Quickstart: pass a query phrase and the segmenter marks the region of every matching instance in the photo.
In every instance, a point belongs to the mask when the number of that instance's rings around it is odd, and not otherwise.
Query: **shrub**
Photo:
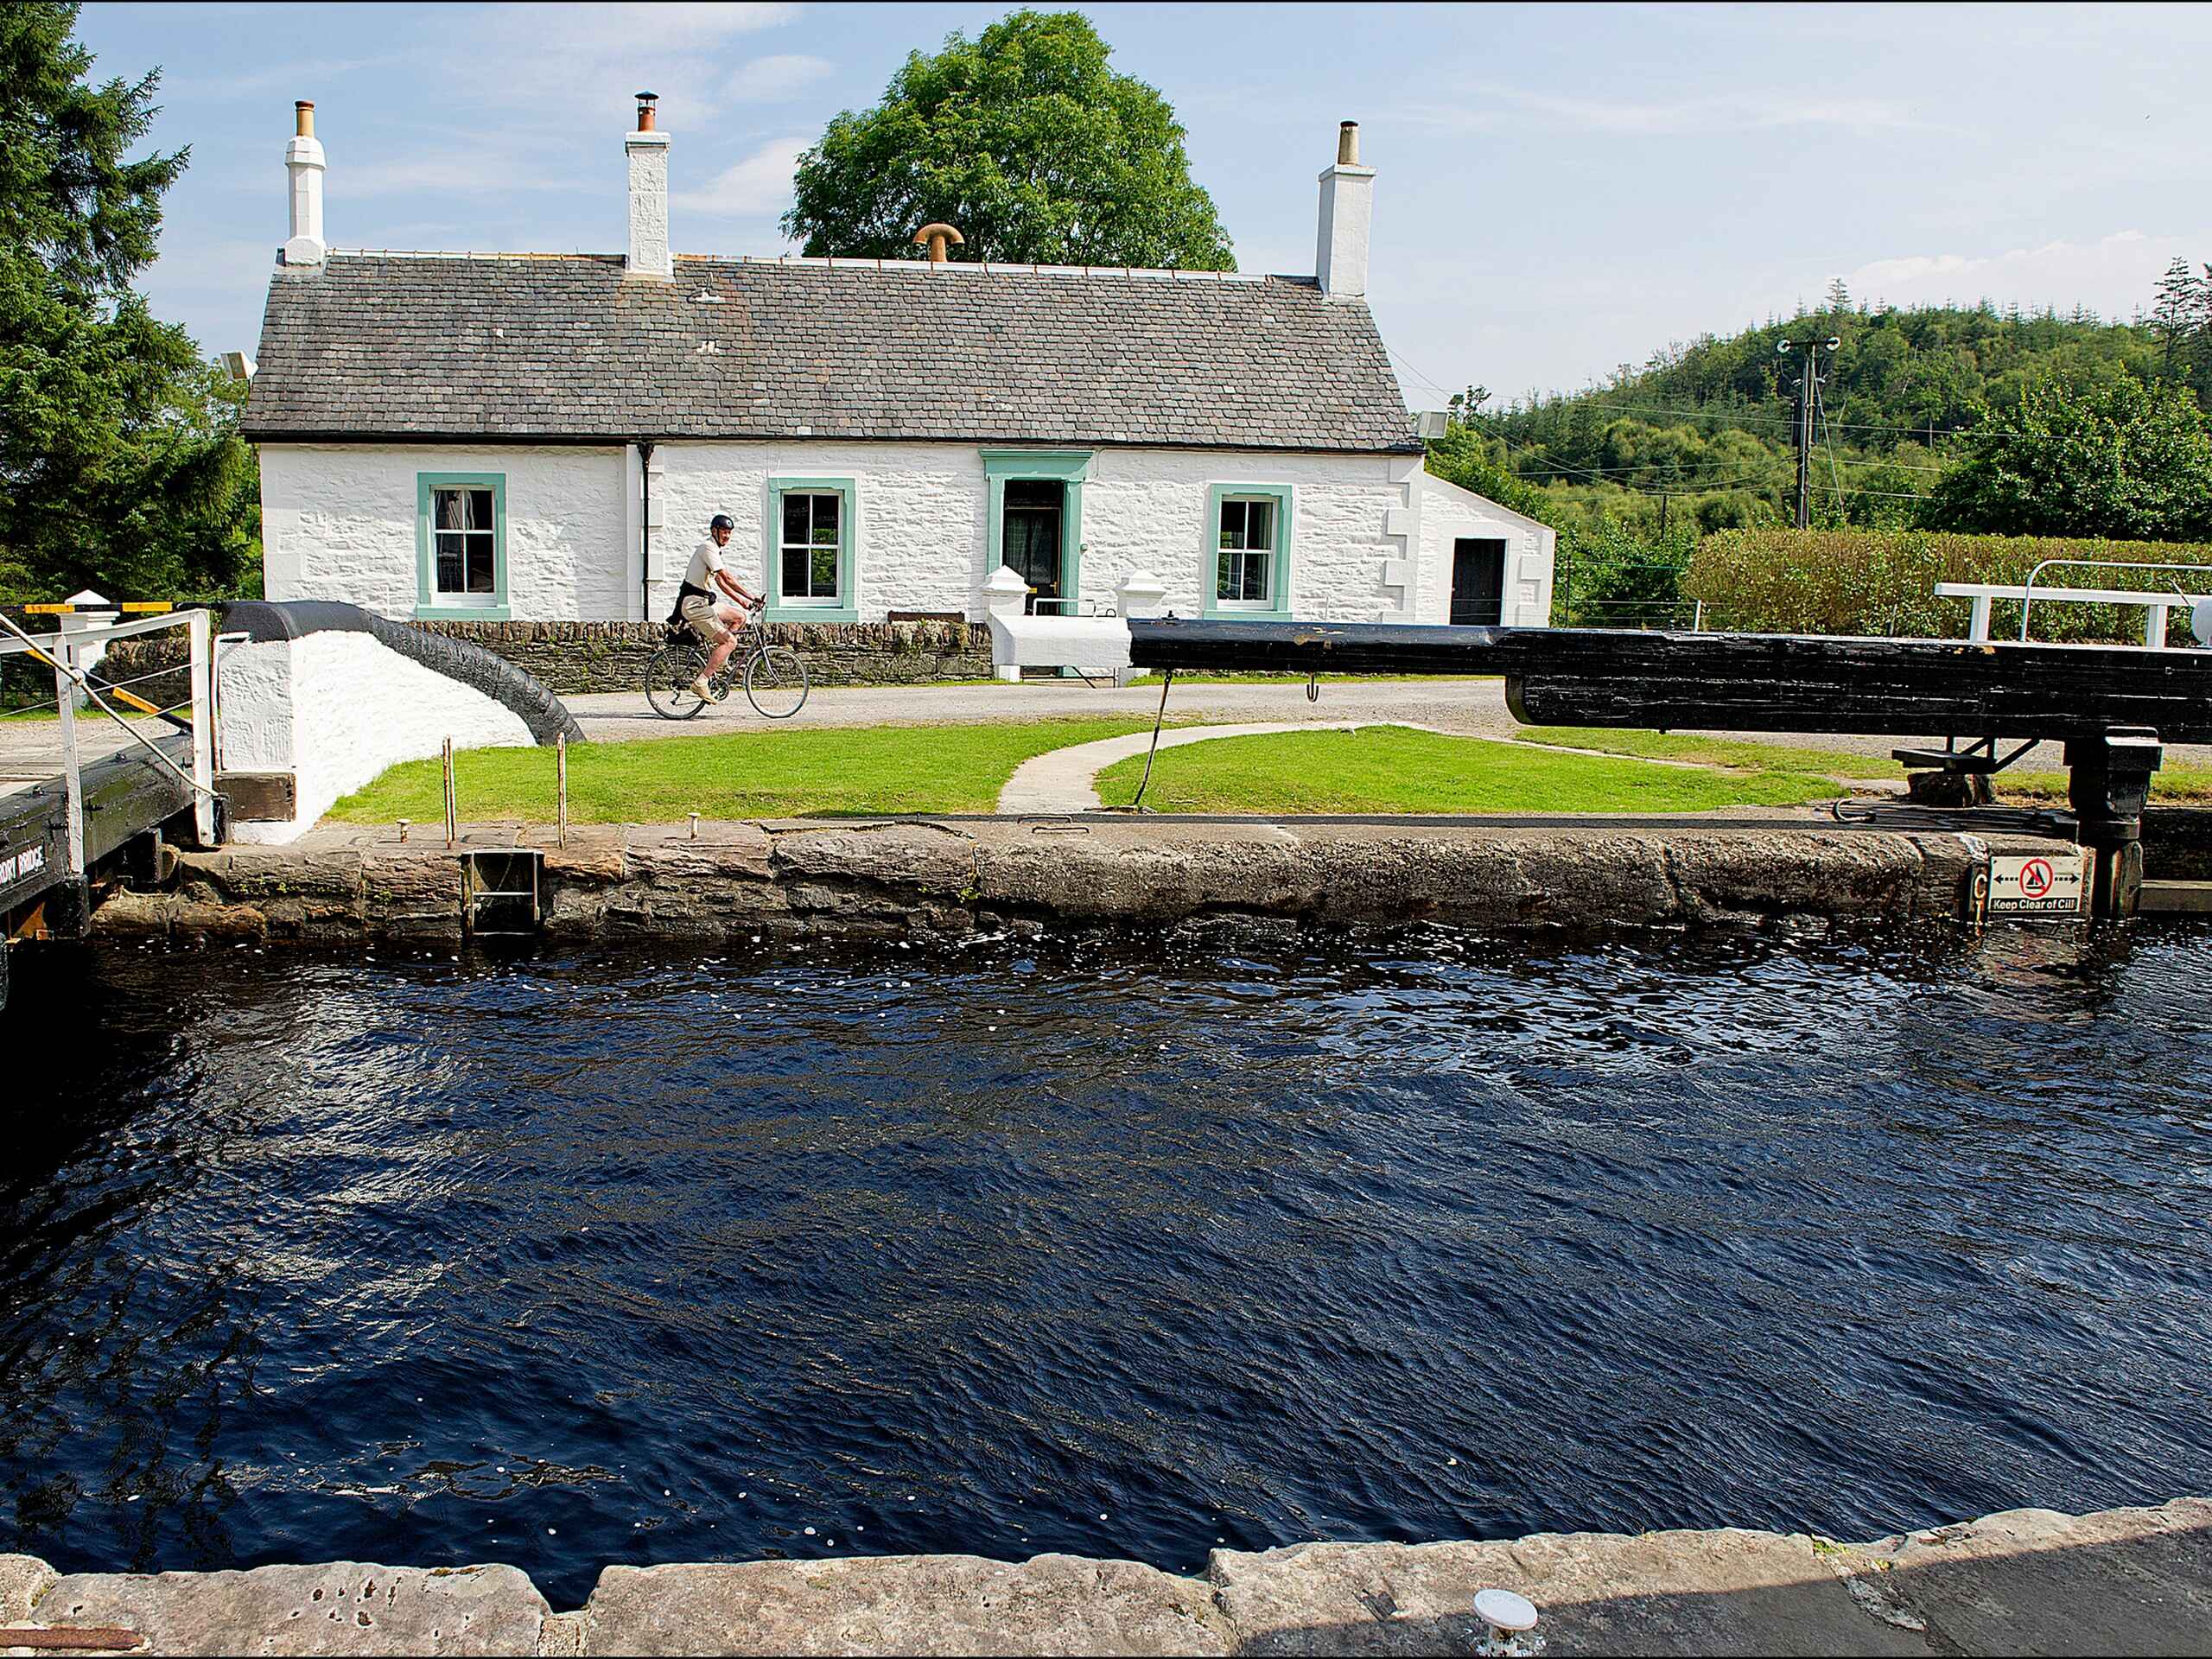
[[[2057,568],[2038,578],[2037,585],[2182,591],[2195,598],[2212,593],[2212,545],[2050,537],[2022,537],[1923,531],[1751,530],[1722,531],[1700,542],[1681,581],[1685,595],[1703,601],[1707,628],[1763,632],[1964,638],[1969,624],[1969,601],[1934,596],[1941,581],[2020,584],[2040,562],[2057,558],[2203,565],[2206,575]],[[2039,641],[2140,642],[2144,613],[2135,607],[2068,603],[2035,606],[2031,635]],[[2017,601],[1993,606],[1992,637],[2018,637],[2020,607]],[[2169,640],[2183,643],[2190,638],[2185,610],[2170,616]]]

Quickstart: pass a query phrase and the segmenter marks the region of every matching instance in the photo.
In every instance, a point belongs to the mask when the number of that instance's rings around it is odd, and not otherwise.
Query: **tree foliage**
[[[2161,351],[2155,326],[2105,322],[2085,312],[2001,313],[1992,304],[1882,310],[1853,304],[1838,283],[1822,308],[1723,337],[1709,335],[1656,353],[1641,369],[1624,365],[1604,384],[1572,395],[1535,397],[1478,418],[1484,430],[1509,443],[1511,470],[1562,501],[1574,523],[1605,520],[1658,529],[1664,492],[1669,520],[1688,511],[1706,531],[1783,524],[1794,507],[1798,358],[1777,353],[1781,340],[1839,337],[1815,412],[1811,496],[1815,524],[1901,527],[1917,521],[1923,499],[1942,474],[1973,451],[1967,435],[1980,422],[2017,410],[2037,387],[2063,383],[2085,391],[2158,377]]]
[[[1215,270],[1235,269],[1230,244],[1208,194],[1191,180],[1183,128],[1158,90],[1109,68],[1109,48],[1080,13],[1016,10],[971,40],[955,31],[936,55],[912,53],[873,109],[840,113],[796,166],[794,204],[782,223],[807,254],[919,258],[913,234],[929,222],[950,222],[965,237],[963,257],[975,260]]]
[[[1975,429],[1972,456],[1941,478],[1923,513],[1929,528],[2024,536],[2085,536],[2158,542],[2212,537],[2212,430],[2190,391],[2177,385],[2152,386],[2124,378],[2083,390],[2057,385],[2032,390],[2015,411],[1994,413]]]
[[[204,361],[181,328],[156,321],[130,282],[154,259],[162,194],[184,170],[187,151],[130,156],[151,131],[158,73],[92,84],[92,56],[73,38],[78,7],[39,0],[0,8],[0,593],[50,599],[89,584],[119,598],[166,597],[229,591],[257,561],[257,491],[250,453],[235,433],[244,389]]]

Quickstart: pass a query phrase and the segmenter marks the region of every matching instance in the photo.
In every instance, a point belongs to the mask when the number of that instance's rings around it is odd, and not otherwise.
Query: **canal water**
[[[2205,1097],[2212,934],[2142,927],[2101,932],[1528,944],[1434,930],[1360,936],[1221,930],[944,948],[340,958],[237,949],[18,956],[0,1184],[0,1545],[80,1568],[184,1568],[338,1558],[429,1565],[506,1560],[572,1606],[606,1563],[925,1551],[1116,1554],[1189,1572],[1211,1547],[1743,1523],[1861,1537],[2022,1503],[2084,1509],[2212,1490],[2212,1109]]]

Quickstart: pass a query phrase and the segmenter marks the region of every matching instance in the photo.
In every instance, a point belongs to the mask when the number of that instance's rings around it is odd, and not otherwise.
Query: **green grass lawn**
[[[2153,776],[2150,799],[2155,803],[2200,805],[2212,804],[2212,766],[2169,763]],[[1993,779],[1999,802],[2064,807],[2068,796],[2068,776],[2063,771],[2043,772],[1999,772]]]
[[[1832,779],[1805,771],[1710,771],[1551,752],[1540,747],[1434,734],[1397,726],[1329,731],[1224,739],[1160,751],[1145,805],[1164,812],[1308,813],[1689,812],[1749,804],[1792,804],[1832,798],[1842,792]],[[1109,805],[1129,804],[1143,774],[1144,759],[1138,757],[1106,768],[1098,778],[1099,794]]]
[[[711,818],[991,811],[1002,786],[1020,763],[1047,750],[1150,728],[1150,721],[1124,717],[944,726],[764,731],[572,746],[568,753],[572,823],[671,822],[695,811]],[[555,758],[550,748],[467,750],[454,758],[460,812],[464,821],[553,821]],[[432,760],[399,765],[332,808],[330,818],[357,823],[442,821],[441,765]]]
[[[1609,753],[1688,761],[1704,765],[1762,772],[1811,772],[1831,778],[1878,779],[1904,778],[1904,768],[1889,756],[1813,747],[1780,746],[1745,741],[1633,729],[1529,727],[1516,734],[1521,741],[1548,746],[1599,750]]]

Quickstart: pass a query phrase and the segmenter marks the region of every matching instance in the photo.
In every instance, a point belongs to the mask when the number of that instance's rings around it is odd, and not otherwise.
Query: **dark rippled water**
[[[0,1543],[76,1567],[186,1567],[341,1557],[431,1564],[506,1559],[573,1605],[605,1562],[880,1552],[1078,1550],[1192,1569],[1211,1545],[1740,1523],[1864,1535],[2024,1503],[2082,1508],[2212,1489],[2212,1109],[2205,1103],[2212,937],[2152,930],[1785,944],[1748,939],[1535,949],[1440,931],[1357,938],[1236,933],[716,960],[588,955],[361,962],[241,951],[18,956],[0,1187]]]

